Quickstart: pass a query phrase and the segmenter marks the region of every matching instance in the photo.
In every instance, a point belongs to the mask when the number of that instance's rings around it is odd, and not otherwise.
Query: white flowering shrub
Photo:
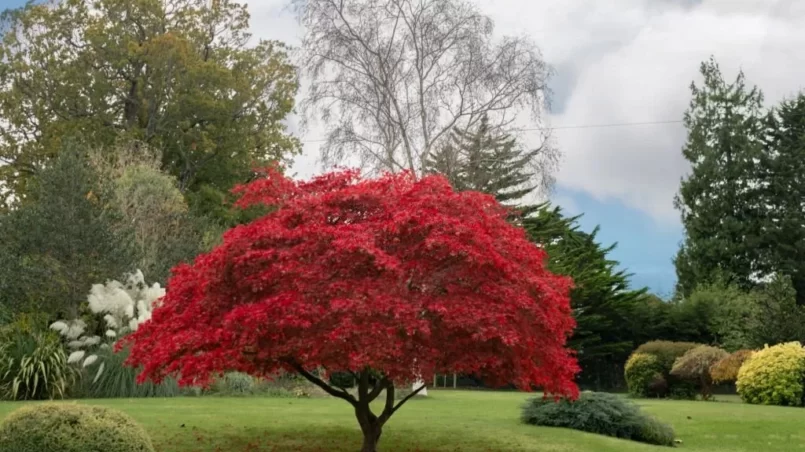
[[[50,328],[58,332],[67,342],[67,348],[72,351],[68,357],[68,363],[80,365],[85,368],[95,364],[99,359],[99,351],[109,351],[116,340],[136,330],[140,324],[150,319],[155,302],[165,295],[165,291],[158,283],[148,286],[145,282],[143,273],[139,270],[127,275],[125,283],[110,280],[105,284],[93,284],[88,297],[89,308],[93,314],[102,315],[107,329],[103,337],[85,334],[87,326],[83,320],[59,321],[53,323]],[[105,363],[101,362],[93,380],[95,382],[99,379],[104,371]]]

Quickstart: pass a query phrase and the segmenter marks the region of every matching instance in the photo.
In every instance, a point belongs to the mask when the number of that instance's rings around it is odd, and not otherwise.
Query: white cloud
[[[805,2],[798,0],[620,0],[612,2],[593,0],[567,0],[563,2],[524,0],[479,0],[482,9],[495,19],[499,34],[528,34],[537,41],[547,60],[559,70],[554,81],[561,98],[557,100],[558,111],[549,118],[553,126],[680,120],[689,100],[688,84],[698,76],[699,63],[714,54],[729,79],[742,67],[750,82],[761,86],[771,103],[805,88]],[[683,127],[677,124],[624,127],[556,130],[554,137],[564,155],[557,182],[563,187],[586,192],[599,199],[616,199],[666,224],[679,222],[671,201],[687,166],[679,151],[685,136]],[[302,33],[283,0],[251,0],[252,26],[255,36],[298,43]],[[316,163],[318,143],[308,143],[293,169],[300,177],[309,176],[321,170]],[[314,126],[303,136],[306,141],[322,136]]]

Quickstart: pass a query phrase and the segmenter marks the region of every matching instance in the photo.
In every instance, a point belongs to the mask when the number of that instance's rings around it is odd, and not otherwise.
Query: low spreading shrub
[[[662,373],[662,369],[657,358],[653,355],[642,353],[633,353],[626,362],[624,373],[630,395],[637,397],[664,396],[667,389],[667,383]]]
[[[751,350],[739,350],[716,362],[710,369],[710,373],[712,381],[717,384],[728,383],[734,383],[737,379],[739,370],[745,361],[752,355],[753,351]]]
[[[720,348],[703,345],[688,351],[682,356],[677,359],[671,370],[670,374],[693,383],[698,387],[701,396],[703,400],[708,400],[712,394],[712,380],[710,374],[710,368],[716,363],[729,356],[727,352]]]
[[[523,408],[521,419],[526,424],[542,426],[567,428],[625,439],[666,446],[674,446],[674,433],[672,428],[641,412],[636,405],[616,395],[604,393],[584,392],[575,402],[564,399],[558,401],[548,398],[536,398],[528,401]]]
[[[67,363],[67,356],[57,336],[46,330],[42,331],[30,318],[22,316],[0,330],[0,398],[7,400],[35,400],[64,398],[76,380],[77,372]]]
[[[116,452],[154,452],[154,448],[145,430],[128,416],[118,411],[100,407],[74,404],[42,404],[23,407],[6,417],[0,425],[0,452],[82,452],[93,451]]]
[[[736,384],[738,392],[743,400],[748,403],[759,404],[793,406],[802,406],[804,393],[803,384],[805,380],[805,350],[799,342],[790,342],[770,347],[754,352],[743,364],[739,370]]]

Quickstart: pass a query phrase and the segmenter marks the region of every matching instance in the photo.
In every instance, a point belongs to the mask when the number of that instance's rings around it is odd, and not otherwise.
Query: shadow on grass
[[[292,427],[282,426],[261,428],[224,425],[214,429],[192,427],[180,428],[170,428],[174,432],[161,431],[153,436],[156,449],[161,452],[232,452],[236,451],[259,452],[276,452],[287,451],[310,452],[353,452],[360,449],[361,441],[361,433],[357,426],[353,429],[336,426],[311,425]],[[465,450],[468,446],[474,451],[500,451],[508,449],[504,444],[486,437],[478,437],[463,435],[457,438],[454,434],[406,429],[395,429],[392,425],[385,431],[381,440],[382,451],[392,452],[411,452],[452,451]]]

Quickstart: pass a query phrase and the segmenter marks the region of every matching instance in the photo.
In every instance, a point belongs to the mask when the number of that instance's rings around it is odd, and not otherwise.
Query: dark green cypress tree
[[[608,389],[618,386],[622,380],[623,365],[631,352],[639,344],[634,341],[642,335],[634,329],[642,327],[631,322],[633,312],[645,302],[646,290],[630,290],[629,285],[629,275],[617,268],[618,262],[607,258],[616,245],[604,247],[596,241],[598,227],[589,233],[580,230],[576,217],[565,217],[559,207],[552,207],[546,203],[524,209],[524,215],[519,220],[533,242],[540,244],[546,251],[549,257],[548,265],[550,270],[556,273],[572,277],[574,284],[571,294],[571,302],[577,327],[569,343],[577,352],[582,371],[579,380],[582,385],[599,389]]]

